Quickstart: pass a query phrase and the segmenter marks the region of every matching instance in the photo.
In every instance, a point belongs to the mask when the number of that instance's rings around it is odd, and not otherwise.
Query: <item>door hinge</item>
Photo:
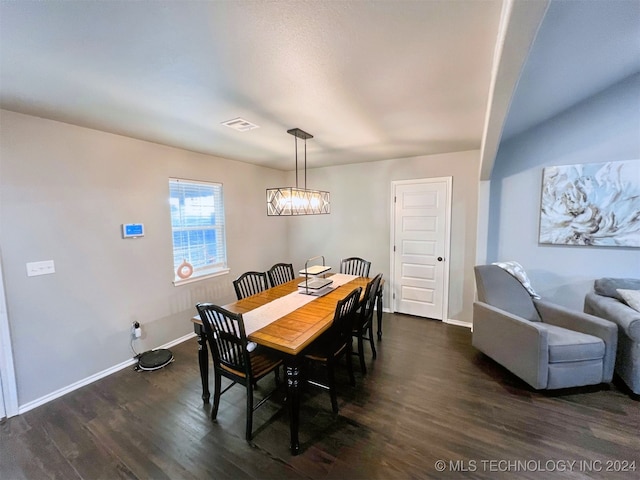
[[[396,252],[396,246],[394,244],[393,248],[393,251]]]

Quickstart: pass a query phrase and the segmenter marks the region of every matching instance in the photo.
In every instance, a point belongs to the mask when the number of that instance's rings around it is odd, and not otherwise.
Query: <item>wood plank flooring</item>
[[[254,440],[251,446],[244,440],[245,390],[238,385],[222,396],[217,422],[210,421],[210,406],[202,404],[195,338],[172,348],[176,362],[156,372],[136,372],[128,368],[0,425],[0,476],[3,480],[40,479],[344,479],[515,478],[583,478],[640,479],[640,403],[619,386],[581,388],[549,393],[535,391],[471,346],[471,333],[468,329],[403,315],[384,314],[384,336],[375,361],[368,356],[368,375],[362,376],[354,356],[357,387],[349,387],[345,370],[338,379],[340,414],[332,414],[328,392],[309,387],[302,399],[300,432],[301,454],[293,458],[288,452],[289,430],[283,395],[277,395],[254,413]],[[272,377],[263,379],[263,392],[271,389]]]

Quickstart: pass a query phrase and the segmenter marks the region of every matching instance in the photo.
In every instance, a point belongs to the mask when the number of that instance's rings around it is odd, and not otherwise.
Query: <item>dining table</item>
[[[301,370],[303,363],[302,351],[331,326],[338,301],[345,297],[356,288],[362,287],[362,297],[370,278],[341,274],[326,276],[333,280],[332,288],[320,295],[310,295],[298,285],[305,281],[303,276],[234,302],[222,306],[229,311],[243,314],[248,340],[277,352],[283,358],[290,426],[290,452],[296,456],[300,450],[298,434],[299,428],[300,393],[302,379]],[[210,399],[209,382],[209,355],[204,328],[197,314],[192,319],[199,349],[198,357],[202,386],[202,400],[208,404]],[[381,339],[382,287],[377,298],[378,320],[378,338]]]

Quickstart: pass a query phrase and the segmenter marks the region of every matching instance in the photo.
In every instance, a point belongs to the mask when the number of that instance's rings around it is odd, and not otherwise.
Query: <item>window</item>
[[[191,181],[171,178],[169,182],[172,235],[173,239],[173,260],[174,284],[186,283],[194,279],[227,272],[226,247],[223,195],[222,184]]]

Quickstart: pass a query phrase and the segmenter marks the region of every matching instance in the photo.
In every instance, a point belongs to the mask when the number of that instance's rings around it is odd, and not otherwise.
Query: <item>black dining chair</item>
[[[233,284],[238,300],[240,300],[247,297],[261,292],[268,289],[267,276],[265,272],[250,271],[243,274],[235,280],[234,279]]]
[[[252,428],[253,412],[268,400],[276,391],[279,384],[278,367],[282,364],[282,360],[259,345],[250,353],[247,348],[248,343],[242,314],[233,313],[219,306],[209,303],[198,303],[196,307],[204,327],[208,344],[212,353],[214,368],[214,402],[211,415],[212,420],[216,420],[221,395],[236,384],[242,384],[246,389],[246,441],[252,441]],[[268,374],[275,371],[276,387],[254,406],[254,388],[257,382]],[[221,380],[223,376],[233,382],[221,391]]]
[[[274,287],[292,280],[296,277],[294,272],[293,265],[289,263],[277,263],[270,268],[267,273],[271,287]]]
[[[356,318],[352,334],[357,340],[358,348],[352,353],[358,356],[362,373],[365,374],[366,370],[364,348],[364,341],[368,340],[371,347],[373,360],[377,357],[373,333],[373,318],[374,310],[383,274],[379,272],[366,286],[364,296],[359,308]]]
[[[358,287],[337,304],[332,324],[329,329],[314,341],[303,353],[308,363],[316,363],[326,367],[328,383],[324,384],[308,378],[307,383],[329,391],[333,412],[338,414],[338,407],[335,380],[335,366],[340,357],[345,356],[351,385],[355,385],[355,379],[352,366],[352,334],[353,324],[360,298],[362,287]]]
[[[359,257],[350,257],[341,260],[340,267],[340,273],[362,276],[360,277],[368,277],[370,269],[371,262],[363,259]]]

